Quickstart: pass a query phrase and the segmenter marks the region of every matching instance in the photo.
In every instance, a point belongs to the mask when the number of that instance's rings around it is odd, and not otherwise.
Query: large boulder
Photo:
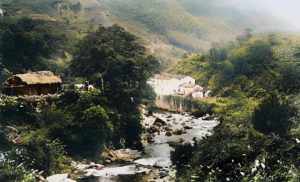
[[[102,157],[103,157],[107,160],[105,161],[118,162],[131,162],[141,157],[141,152],[140,152],[136,150],[126,149],[114,150],[110,150],[108,149],[103,152]]]

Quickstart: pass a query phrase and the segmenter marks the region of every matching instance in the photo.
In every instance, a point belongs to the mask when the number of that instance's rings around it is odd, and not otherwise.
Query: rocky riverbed
[[[143,137],[144,151],[125,150],[113,151],[110,155],[115,157],[115,161],[119,158],[120,163],[115,162],[110,165],[104,166],[93,164],[89,166],[81,166],[81,169],[84,173],[84,177],[82,181],[105,182],[130,182],[139,181],[168,182],[175,181],[176,173],[175,167],[171,160],[171,154],[174,149],[172,146],[188,143],[193,144],[195,141],[200,140],[204,137],[212,134],[212,129],[220,123],[216,120],[208,117],[196,118],[186,113],[182,114],[166,112],[159,112],[144,116],[143,123],[145,130]]]

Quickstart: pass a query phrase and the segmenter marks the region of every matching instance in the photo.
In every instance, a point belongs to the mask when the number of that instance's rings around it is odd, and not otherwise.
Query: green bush
[[[33,182],[37,182],[37,181],[34,175],[29,171],[24,168],[24,166],[15,164],[13,161],[2,161],[0,164],[0,181],[11,182]]]
[[[266,134],[274,133],[283,136],[287,135],[290,129],[293,124],[293,120],[297,115],[297,110],[291,106],[291,103],[285,99],[280,97],[276,95],[271,95],[271,96],[262,101],[262,102],[254,112],[252,120],[255,129],[262,132]]]
[[[39,171],[43,171],[45,173],[42,175],[49,175],[66,171],[70,168],[70,161],[68,157],[66,157],[66,153],[62,144],[57,140],[49,140],[46,135],[44,131],[40,130],[41,131],[32,132],[25,136],[24,137],[21,146],[16,148],[17,152],[15,157],[18,162],[24,164],[26,169],[34,169]]]
[[[27,123],[27,124],[31,123],[33,124],[35,120],[34,116],[35,110],[29,103],[17,100],[18,99],[14,97],[2,96],[0,98],[0,123],[5,124],[9,124],[7,123],[14,124],[19,124],[19,125]]]

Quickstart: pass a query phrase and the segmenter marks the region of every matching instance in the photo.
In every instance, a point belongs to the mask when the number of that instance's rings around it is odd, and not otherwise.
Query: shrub
[[[66,157],[66,153],[62,144],[57,140],[50,140],[45,136],[44,131],[39,131],[37,132],[33,132],[24,137],[21,146],[16,148],[17,153],[14,157],[18,162],[24,164],[25,169],[33,169],[44,172],[44,175],[49,175],[57,173],[60,173],[69,169],[70,164],[70,160]]]
[[[292,107],[288,100],[284,98],[282,98],[277,95],[272,94],[271,96],[262,101],[262,102],[259,106],[254,112],[253,119],[252,117],[252,122],[254,126],[254,128],[263,133],[268,134],[273,133],[281,135],[287,135],[287,134],[291,127],[293,123],[293,119],[297,114],[297,113],[296,109]]]

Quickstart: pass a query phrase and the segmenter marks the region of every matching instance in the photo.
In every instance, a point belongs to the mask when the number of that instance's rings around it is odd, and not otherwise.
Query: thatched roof
[[[19,78],[20,80],[28,85],[43,84],[51,84],[62,83],[62,79],[58,76],[54,75],[54,73],[50,71],[41,71],[37,72],[33,72],[24,74],[17,74],[13,76]]]

